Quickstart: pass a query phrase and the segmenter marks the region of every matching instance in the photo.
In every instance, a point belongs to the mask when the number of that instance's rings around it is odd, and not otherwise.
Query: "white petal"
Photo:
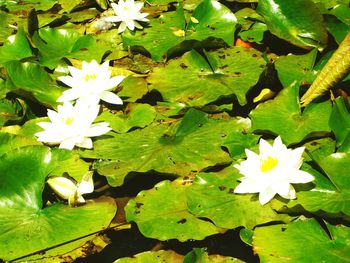
[[[89,138],[84,138],[83,140],[75,144],[77,145],[77,146],[82,148],[91,149],[93,148],[93,144],[91,139]]]
[[[260,155],[267,155],[271,156],[273,152],[273,148],[272,147],[267,141],[262,138],[261,138],[259,142],[259,149]]]
[[[260,201],[261,205],[263,205],[269,202],[275,195],[276,194],[272,189],[268,188],[263,190],[259,193],[259,203]]]
[[[255,183],[253,180],[245,179],[243,179],[241,183],[234,189],[234,193],[256,193],[260,191],[260,185]]]
[[[93,176],[93,172],[89,171],[83,176],[83,177],[81,182],[79,183],[78,188],[78,192],[80,195],[88,193],[92,193],[94,190]]]
[[[118,29],[118,33],[121,33],[125,31],[126,27],[126,24],[123,20],[120,24]]]
[[[78,92],[77,94],[74,89],[69,89],[65,91],[64,91],[61,96],[57,99],[57,102],[65,102],[72,101],[78,98],[79,96]]]
[[[289,177],[289,182],[294,184],[303,183],[307,183],[313,181],[315,179],[312,175],[307,172],[300,170],[296,170],[296,171],[292,173]]]
[[[67,139],[64,140],[60,143],[59,148],[71,150],[73,149],[76,143],[76,140],[73,138],[74,139],[70,138],[68,139]]]
[[[119,16],[108,16],[110,17],[106,17],[103,19],[107,22],[120,22],[121,20]]]
[[[108,80],[108,88],[110,89],[115,87],[119,85],[125,78],[125,76],[116,76],[112,77],[112,78]]]
[[[69,179],[65,177],[52,177],[47,180],[47,182],[52,189],[62,198],[65,199],[67,199],[76,192],[77,188],[76,184],[72,181]]]
[[[87,131],[85,135],[85,136],[90,137],[94,137],[102,135],[110,131],[112,129],[109,127],[109,123],[103,122],[99,123],[97,123],[92,125]]]
[[[135,29],[135,25],[134,21],[127,20],[126,22],[125,20],[126,25],[129,29],[129,30],[133,31]]]
[[[120,97],[113,93],[108,91],[107,91],[100,93],[101,100],[102,100],[109,103],[113,104],[122,105],[123,103],[123,102],[120,98]]]

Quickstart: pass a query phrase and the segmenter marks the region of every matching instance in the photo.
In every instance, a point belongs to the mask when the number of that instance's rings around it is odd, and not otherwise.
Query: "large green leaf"
[[[250,114],[252,121],[252,130],[257,131],[268,131],[281,136],[284,142],[288,144],[300,142],[308,136],[319,135],[321,131],[323,133],[331,131],[328,125],[328,121],[331,113],[331,105],[328,101],[320,103],[310,104],[302,114],[299,102],[299,90],[297,86],[294,85],[282,90],[275,99],[259,104]]]
[[[76,32],[72,30],[65,29],[47,28],[43,28],[36,32],[33,36],[32,40],[35,45],[39,49],[40,63],[48,68],[53,69],[57,66],[60,60],[65,57],[69,58],[73,58],[85,60],[89,61],[93,59],[97,60],[99,62],[107,49],[96,48],[96,44],[95,40],[92,35],[85,35],[83,36]]]
[[[194,248],[192,251],[185,255],[183,262],[184,263],[220,263],[239,262],[244,262],[240,260],[232,257],[228,257],[219,255],[208,255],[205,248]]]
[[[20,60],[24,58],[32,56],[32,51],[27,39],[26,35],[23,29],[21,27],[16,34],[9,37],[2,47],[0,47],[0,65],[13,60]]]
[[[57,105],[56,99],[61,95],[62,91],[53,81],[49,75],[39,64],[32,62],[26,62],[22,63],[18,61],[14,61],[6,63],[5,67],[15,87],[11,89],[20,89],[32,93],[37,100],[44,104],[50,105],[51,107]]]
[[[201,41],[211,37],[223,39],[229,46],[233,44],[233,36],[235,29],[237,19],[230,9],[229,9],[217,1],[213,0],[203,0],[192,13],[192,17],[186,27],[186,39],[189,40],[191,39]]]
[[[345,98],[340,97],[338,98],[337,98],[333,107],[333,109],[330,120],[329,119],[329,124],[336,137],[337,144],[338,148],[340,145],[342,151],[344,150],[348,151],[350,148],[350,114],[347,106],[348,102],[343,99]]]
[[[127,113],[118,114],[112,113],[108,111],[103,112],[95,121],[105,121],[109,123],[111,128],[115,131],[119,133],[124,133],[128,132],[131,128],[136,127],[143,128],[150,124],[154,120],[156,116],[156,112],[154,108],[147,104],[128,104],[128,105],[125,111]]]
[[[107,176],[108,182],[113,186],[122,185],[124,178],[129,172],[146,172],[152,170],[163,173],[170,173],[185,176],[212,166],[231,162],[229,155],[221,149],[222,142],[229,132],[236,130],[248,129],[247,125],[239,119],[221,120],[210,119],[204,113],[194,110],[190,110],[185,116],[180,123],[176,122],[170,126],[166,124],[158,124],[151,125],[141,130],[137,130],[124,134],[119,134],[112,138],[97,140],[94,144],[94,150],[89,150],[81,151],[82,156],[88,158],[105,159],[105,161],[96,161],[94,166],[100,174]]]
[[[167,250],[160,250],[158,251],[149,251],[140,253],[135,255],[131,258],[132,257],[127,257],[116,260],[114,263],[155,263],[153,262],[181,263],[183,262],[183,256],[174,252],[175,251]]]
[[[137,224],[139,229],[144,236],[161,240],[173,239],[177,239],[181,241],[185,241],[190,239],[201,240],[208,236],[218,233],[223,232],[223,230],[215,226],[210,222],[201,219],[191,214],[187,209],[187,202],[186,193],[187,185],[182,179],[171,183],[168,181],[163,181],[157,184],[153,189],[141,191],[135,199],[130,200],[125,208],[127,221],[133,221]]]
[[[17,1],[7,0],[2,0],[1,4],[6,6],[6,8],[12,12],[17,12],[26,11],[34,8],[37,10],[42,10],[44,11],[49,9],[54,6],[55,3],[57,3],[57,0],[40,0],[42,1],[32,0]]]
[[[214,43],[196,42],[197,41],[204,41],[210,38],[218,38],[222,39],[230,46],[233,42],[233,36],[237,20],[232,12],[226,7],[217,1],[213,0],[205,0],[197,6],[192,15],[192,20],[186,25],[186,20],[182,5],[178,6],[176,11],[163,13],[159,18],[149,20],[149,26],[141,31],[134,32],[132,33],[128,31],[123,34],[123,42],[126,47],[131,46],[141,46],[149,52],[154,60],[159,61],[165,56],[175,54],[189,50],[195,45],[200,46],[210,46]]]
[[[132,33],[130,31],[126,31],[123,35],[123,42],[125,47],[132,46],[136,46],[145,48],[151,55],[153,60],[160,61],[170,48],[179,44],[186,39],[182,36],[176,35],[179,30],[185,30],[185,20],[184,13],[182,7],[178,7],[176,11],[164,13],[162,16],[156,19],[151,19],[149,23],[149,27],[145,28],[141,31],[137,31]]]
[[[311,51],[307,54],[303,55],[296,55],[290,54],[286,56],[282,56],[278,58],[278,59],[275,63],[275,67],[277,71],[279,79],[284,87],[288,87],[292,85],[296,80],[300,84],[311,84],[316,77],[316,72],[312,70],[315,63],[317,53],[317,49]]]
[[[108,198],[89,202],[85,205],[74,208],[61,203],[51,204],[43,209],[42,194],[45,182],[45,178],[57,164],[53,154],[48,147],[40,146],[28,146],[17,150],[11,151],[4,155],[0,159],[0,249],[0,257],[4,260],[11,260],[25,256],[41,250],[56,246],[65,243],[106,228],[115,214],[116,208],[114,201]],[[80,244],[76,243],[76,247],[83,245],[87,240],[83,240]]]
[[[41,142],[38,142],[36,139],[30,138],[23,136],[12,134],[4,132],[0,132],[0,156],[12,150],[26,146],[31,145],[41,145]]]
[[[259,0],[257,11],[265,18],[265,21],[270,31],[277,36],[295,45],[305,48],[317,47],[318,48],[324,48],[327,43],[327,32],[323,18],[317,6],[310,0],[296,0],[292,1],[276,0]]]
[[[247,49],[240,47],[234,47],[227,49],[223,49],[207,53],[207,60],[197,52],[193,50],[187,53],[178,59],[171,60],[164,68],[160,67],[154,69],[153,73],[151,73],[148,79],[154,89],[158,90],[166,101],[184,103],[193,106],[200,106],[205,105],[218,99],[223,96],[229,96],[236,95],[240,104],[246,104],[246,94],[257,82],[265,66],[265,62],[260,53],[251,49]]]
[[[256,225],[268,223],[274,221],[281,221],[288,220],[287,216],[278,214],[269,206],[262,206],[258,201],[257,197],[250,194],[244,195],[234,193],[234,188],[238,185],[237,180],[240,176],[237,170],[235,170],[230,175],[225,175],[214,173],[199,173],[195,178],[193,184],[187,189],[187,203],[190,212],[197,217],[210,219],[215,225],[219,227],[231,229],[243,226],[249,228],[255,227]]]
[[[346,215],[350,216],[350,207],[349,203],[350,199],[350,180],[349,176],[350,170],[348,164],[350,160],[350,153],[335,153],[319,160],[318,159],[318,163],[325,172],[335,186],[335,188],[330,186],[323,187],[310,192],[302,192],[302,195],[300,195],[300,204],[304,206],[307,210],[311,211],[315,211],[322,210],[331,213],[337,213],[341,212],[346,214]]]
[[[326,230],[321,227],[317,221],[313,219],[308,220],[300,220],[290,224],[284,225],[275,225],[257,228],[254,232],[253,241],[253,246],[254,250],[259,256],[261,262],[281,262],[287,260],[291,262],[349,262],[350,249],[348,245],[350,242],[350,228],[340,225],[335,226],[327,224],[328,229]],[[328,236],[327,230],[330,232],[330,236]]]

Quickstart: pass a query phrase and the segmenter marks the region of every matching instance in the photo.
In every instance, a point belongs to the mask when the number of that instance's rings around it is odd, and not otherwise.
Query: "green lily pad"
[[[195,41],[204,41],[210,38],[220,38],[230,45],[233,43],[233,36],[237,20],[233,13],[226,7],[217,1],[213,0],[205,0],[198,5],[192,14],[192,20],[186,25],[185,12],[180,4],[175,11],[163,13],[159,18],[151,19],[147,27],[141,31],[134,32],[132,33],[128,31],[123,34],[123,42],[125,47],[132,46],[144,47],[151,55],[154,60],[159,61],[165,56],[175,54],[189,50],[193,48],[193,44],[200,46],[210,45],[210,42],[206,43],[195,43]]]
[[[37,141],[36,139],[30,138],[23,136],[8,133],[4,132],[0,132],[0,156],[12,150],[20,148],[25,146],[32,145],[42,145],[42,143]]]
[[[168,263],[182,263],[183,261],[183,256],[173,251],[169,250],[161,250],[157,251],[150,251],[144,252],[137,254],[132,257],[128,257],[117,259],[119,260],[114,261],[114,263],[152,263],[156,262],[163,263],[161,262]]]
[[[311,0],[296,0],[292,1],[276,0],[260,0],[258,6],[257,10],[265,19],[266,24],[271,32],[277,36],[293,44],[301,47],[311,49],[309,48],[316,47],[322,49],[326,46],[328,37],[325,25],[321,12]]]
[[[116,211],[116,207],[113,199],[107,198],[89,202],[85,205],[75,208],[59,203],[53,204],[43,208],[42,193],[45,183],[45,178],[57,164],[54,159],[49,147],[39,146],[28,146],[7,153],[0,158],[0,205],[0,257],[4,260],[12,260],[26,256],[41,250],[56,246],[76,239],[103,229],[107,227],[114,216]],[[85,240],[76,247],[78,247],[84,244]]]
[[[122,82],[119,86],[119,88],[123,89],[119,92],[118,91],[118,96],[122,97],[124,102],[134,102],[143,97],[148,91],[147,83],[145,79],[143,78],[128,76]]]
[[[16,60],[20,60],[24,58],[32,56],[32,51],[25,33],[23,29],[21,27],[16,34],[9,37],[2,47],[0,47],[0,64],[3,64],[9,61]]]
[[[228,150],[232,158],[238,160],[236,159],[244,158],[245,156],[245,149],[248,149],[258,144],[259,136],[249,133],[245,131],[241,132],[237,131],[234,131],[228,135],[223,144]]]
[[[324,230],[314,218],[308,220],[301,220],[285,225],[275,225],[257,228],[254,232],[253,241],[253,249],[259,256],[261,262],[279,263],[287,259],[291,262],[347,262],[349,258],[350,249],[348,245],[350,241],[350,233],[349,228],[341,225],[334,226],[326,223],[328,230]],[[329,237],[326,231],[331,232]]]
[[[48,68],[53,69],[57,66],[60,60],[65,57],[70,58],[74,58],[89,61],[93,59],[97,60],[99,62],[107,49],[96,48],[96,43],[94,37],[90,35],[81,35],[75,31],[66,29],[47,28],[43,28],[36,32],[33,36],[32,40],[36,47],[39,49],[40,63]]]
[[[315,80],[317,72],[313,71],[314,66],[317,54],[317,49],[311,51],[307,54],[303,55],[295,55],[291,54],[284,56],[279,57],[275,63],[275,67],[277,71],[279,79],[284,87],[288,87],[292,85],[295,81],[300,84],[311,84]]]
[[[276,135],[280,135],[283,140],[287,145],[290,144],[300,142],[308,136],[324,134],[330,131],[328,124],[328,122],[331,112],[331,104],[327,100],[326,102],[310,104],[302,114],[299,102],[299,90],[297,86],[294,85],[284,89],[272,100],[259,104],[250,114],[252,122],[252,130],[257,131],[268,131]]]
[[[171,60],[164,68],[161,67],[155,68],[147,80],[151,83],[151,87],[159,91],[166,101],[184,103],[193,106],[202,106],[214,101],[223,96],[231,96],[236,95],[240,104],[246,104],[246,94],[258,81],[260,75],[264,69],[265,63],[260,53],[251,49],[247,49],[240,47],[234,47],[227,49],[223,49],[216,51],[206,53],[209,62],[195,50],[190,51],[178,59]]]
[[[156,185],[153,189],[141,191],[136,198],[130,200],[125,208],[127,221],[134,221],[143,235],[150,238],[155,238],[160,240],[177,239],[180,241],[185,241],[190,239],[201,240],[208,236],[222,232],[224,231],[218,228],[211,223],[201,219],[193,215],[187,210],[186,185],[182,185],[182,179],[178,182],[162,181]]]
[[[57,3],[57,0],[40,0],[42,1],[32,0],[17,1],[7,0],[2,0],[1,4],[6,6],[7,10],[8,8],[10,12],[15,12],[26,11],[34,8],[37,10],[41,10],[45,11],[49,9],[54,6],[55,3]]]
[[[329,124],[336,137],[337,144],[338,148],[340,145],[341,149],[338,150],[341,151],[348,151],[350,148],[350,113],[348,110],[347,106],[348,102],[344,101],[345,100],[341,97],[340,97],[335,100],[335,105],[334,103],[333,109],[330,120],[329,119]]]
[[[321,210],[330,213],[337,213],[341,212],[349,216],[350,216],[350,207],[349,203],[350,197],[350,180],[348,175],[350,171],[348,164],[350,160],[350,153],[335,153],[319,160],[318,163],[333,184],[327,183],[316,183],[316,187],[313,191],[305,192],[301,192],[298,196],[298,203],[302,205],[306,209],[313,212]],[[291,202],[290,206],[294,205],[295,202]]]
[[[218,1],[212,0],[203,0],[203,2],[196,7],[192,14],[192,17],[186,27],[186,40],[196,40],[201,41],[205,40],[210,37],[219,38],[223,39],[228,45],[233,45],[233,36],[235,29],[237,19],[230,9],[229,9],[223,5]]]
[[[222,142],[229,132],[247,128],[245,123],[241,123],[239,119],[221,120],[210,119],[203,113],[193,109],[188,111],[181,122],[175,122],[171,125],[163,124],[157,124],[151,125],[143,129],[130,132],[126,134],[118,134],[111,138],[97,140],[95,141],[93,150],[85,150],[80,152],[82,157],[100,159],[106,159],[94,162],[94,166],[99,173],[107,177],[109,184],[115,186],[123,184],[124,178],[129,172],[145,172],[153,170],[158,172],[175,174],[181,176],[185,176],[212,166],[231,162],[229,155],[221,149]]]
[[[26,62],[22,63],[18,61],[13,61],[6,63],[5,67],[14,85],[13,89],[20,89],[32,93],[37,100],[44,104],[51,106],[51,107],[57,105],[56,99],[61,95],[62,91],[53,81],[49,75],[39,64],[32,62]]]
[[[2,126],[9,122],[19,122],[23,117],[23,109],[21,104],[16,100],[12,101],[5,99],[0,99],[0,126]]]
[[[278,214],[269,206],[262,206],[258,201],[257,197],[250,194],[244,195],[234,193],[234,188],[238,185],[237,180],[240,176],[236,170],[235,173],[225,176],[219,175],[215,173],[199,173],[195,178],[192,185],[187,189],[187,202],[189,211],[194,215],[201,218],[209,218],[216,226],[224,228],[231,229],[243,226],[251,229],[257,225],[268,223],[274,221],[281,221],[288,220],[288,216]]]
[[[147,104],[128,104],[128,105],[125,111],[126,113],[119,114],[115,114],[108,111],[103,112],[95,121],[105,121],[109,123],[111,128],[115,131],[119,133],[126,133],[132,128],[136,127],[143,128],[152,123],[156,116],[156,112],[154,108]]]
[[[142,47],[146,49],[151,55],[153,60],[160,61],[170,48],[179,44],[186,39],[182,36],[177,36],[175,33],[179,30],[185,30],[185,18],[183,10],[181,6],[176,9],[176,11],[163,13],[162,16],[156,19],[151,19],[149,23],[147,28],[145,28],[141,31],[132,32],[128,31],[124,32],[122,36],[123,38],[123,42],[125,47],[133,46]]]
[[[239,262],[244,262],[240,260],[232,257],[228,257],[219,255],[208,255],[205,248],[194,248],[191,252],[187,253],[184,258],[183,263],[220,263]]]

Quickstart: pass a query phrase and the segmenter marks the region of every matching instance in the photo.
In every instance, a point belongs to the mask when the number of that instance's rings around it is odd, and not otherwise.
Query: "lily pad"
[[[215,173],[199,173],[195,178],[192,185],[187,190],[187,202],[190,213],[198,217],[210,219],[216,226],[224,228],[231,229],[243,226],[251,229],[260,224],[263,224],[275,221],[288,221],[288,216],[278,214],[269,206],[262,206],[258,201],[257,197],[250,194],[244,195],[234,193],[234,188],[238,185],[237,180],[240,176],[236,170],[235,173],[227,176],[220,176]]]
[[[33,36],[32,40],[36,47],[39,49],[40,63],[48,68],[53,69],[57,66],[60,60],[65,57],[72,58],[81,59],[89,61],[93,59],[100,61],[107,49],[96,48],[96,43],[94,38],[90,35],[85,35],[83,36],[76,32],[72,30],[65,29],[47,28],[43,28],[36,32]]]
[[[328,125],[328,121],[331,113],[331,104],[327,100],[326,102],[310,104],[302,114],[299,102],[299,88],[294,85],[284,89],[272,100],[259,104],[250,114],[252,122],[252,131],[268,131],[276,135],[280,135],[283,140],[286,144],[298,143],[308,136],[325,134],[331,130]]]
[[[160,263],[164,262],[165,263],[182,263],[183,261],[183,256],[173,251],[169,250],[161,250],[157,251],[150,251],[144,252],[137,254],[132,257],[127,257],[116,260],[114,263],[152,263],[156,262]]]
[[[185,241],[190,239],[201,240],[208,236],[222,232],[224,230],[218,228],[211,223],[201,219],[193,215],[187,210],[186,185],[182,185],[181,179],[179,183],[175,182],[163,181],[159,183],[152,189],[140,192],[135,199],[130,200],[125,208],[127,221],[133,221],[137,224],[139,229],[144,236],[161,240],[174,239],[181,241]]]
[[[265,19],[266,24],[271,32],[277,36],[293,44],[304,48],[311,49],[312,47],[316,47],[322,49],[326,46],[328,38],[324,20],[320,11],[314,3],[310,0],[296,0],[292,1],[276,0],[260,0],[258,6],[257,10]]]
[[[117,134],[112,138],[102,139],[95,141],[93,150],[80,151],[82,157],[98,159],[106,159],[103,161],[96,161],[94,165],[99,173],[107,177],[109,184],[115,186],[123,184],[124,178],[129,172],[145,172],[153,170],[163,173],[169,173],[181,176],[185,176],[212,166],[231,162],[229,155],[221,149],[222,142],[229,132],[246,128],[246,124],[241,122],[237,119],[233,118],[229,120],[217,120],[208,118],[204,113],[196,110],[189,110],[180,123],[175,121],[172,125],[162,124],[154,124],[140,130],[136,130],[125,134]]]
[[[240,47],[233,47],[228,49],[221,49],[217,51],[206,53],[207,59],[200,55],[197,51],[193,50],[187,53],[178,59],[171,60],[164,68],[160,67],[156,68],[149,76],[148,80],[151,84],[151,87],[159,91],[166,101],[184,103],[193,106],[202,106],[214,101],[223,96],[231,96],[236,95],[240,104],[246,104],[246,94],[258,81],[260,74],[264,71],[265,63],[260,53],[251,49],[247,49]]]
[[[284,87],[288,87],[292,85],[296,80],[300,84],[311,84],[315,80],[317,72],[313,71],[313,66],[314,66],[317,54],[317,49],[311,51],[307,54],[303,55],[294,55],[290,54],[286,56],[282,56],[278,58],[278,59],[275,63],[275,67],[277,71],[279,79]]]
[[[21,258],[41,250],[50,248],[76,239],[103,229],[107,227],[114,216],[116,211],[116,207],[113,199],[107,198],[90,202],[80,207],[73,208],[61,203],[53,204],[43,208],[42,193],[45,182],[45,178],[57,164],[49,148],[42,146],[28,146],[17,150],[11,151],[4,155],[0,159],[0,174],[1,178],[0,185],[0,257],[4,260],[13,260],[17,258]],[[76,247],[83,245],[87,240],[84,241]]]
[[[147,104],[128,104],[126,109],[126,113],[119,114],[115,114],[108,111],[103,112],[95,121],[105,121],[109,123],[111,128],[115,131],[119,133],[126,133],[132,128],[136,127],[143,128],[152,123],[156,116],[156,112],[154,108]]]
[[[51,107],[57,105],[56,99],[61,95],[62,91],[53,81],[49,75],[39,64],[32,62],[26,62],[22,63],[18,61],[13,61],[6,63],[5,67],[14,85],[13,89],[20,89],[32,93],[37,100],[44,104],[51,106]]]
[[[281,262],[287,259],[291,262],[321,262],[326,260],[328,262],[344,262],[348,261],[350,250],[348,245],[350,241],[350,233],[349,228],[341,225],[334,226],[326,223],[327,230],[323,229],[315,219],[301,220],[285,225],[276,225],[261,227],[257,228],[254,232],[253,241],[253,250],[258,253],[259,257],[262,262]],[[329,230],[330,237],[327,232]]]
[[[347,106],[348,102],[343,99],[345,98],[340,97],[336,99],[331,116],[329,123],[330,126],[336,137],[337,144],[338,148],[340,145],[341,149],[338,150],[340,151],[348,151],[350,148],[350,113]]]
[[[125,32],[123,35],[123,42],[126,47],[131,46],[142,46],[149,52],[154,60],[159,61],[167,55],[175,54],[192,49],[192,44],[196,44],[199,46],[211,45],[208,43],[193,43],[197,41],[204,41],[210,38],[218,38],[222,39],[230,46],[233,42],[233,36],[237,20],[233,13],[226,7],[217,1],[213,0],[205,0],[198,5],[192,14],[192,20],[186,25],[185,14],[182,5],[178,5],[176,11],[163,13],[158,19],[151,19],[147,27],[141,31],[133,32]]]
[[[32,56],[32,51],[25,33],[23,29],[21,27],[16,34],[9,37],[2,47],[0,47],[0,64],[3,64],[9,61],[16,60],[20,60],[24,58]]]
[[[183,262],[184,263],[220,263],[239,262],[244,262],[240,260],[232,257],[228,257],[219,255],[208,255],[205,248],[194,248],[192,251],[185,255]]]

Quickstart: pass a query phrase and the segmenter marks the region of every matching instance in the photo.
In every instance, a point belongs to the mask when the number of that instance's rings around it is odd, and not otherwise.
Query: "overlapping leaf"
[[[50,205],[43,209],[42,194],[45,182],[45,178],[57,164],[49,148],[41,146],[31,146],[8,152],[0,158],[0,212],[0,257],[4,260],[11,260],[25,256],[44,249],[48,249],[55,246],[95,232],[107,227],[116,212],[114,201],[108,198],[97,201],[91,202],[81,207],[73,208],[61,203]],[[82,240],[81,243],[75,245],[78,247],[84,244],[87,240]]]
[[[208,221],[203,220],[191,214],[187,208],[186,188],[186,183],[181,183],[182,179],[173,183],[166,181],[158,183],[153,189],[140,192],[135,199],[130,200],[125,209],[127,220],[135,222],[143,235],[147,237],[156,238],[160,240],[165,240],[175,238],[181,241],[185,241],[190,239],[201,240],[208,236],[219,233],[224,231]]]
[[[237,96],[239,103],[246,104],[246,94],[257,82],[265,66],[265,62],[260,53],[251,49],[245,49],[241,47],[233,47],[228,49],[221,49],[214,52],[210,52],[206,53],[207,59],[202,56],[197,52],[193,50],[187,53],[178,59],[171,60],[164,68],[158,67],[150,75],[148,79],[154,89],[158,90],[166,101],[184,103],[193,106],[201,106],[212,102],[224,96]]]
[[[275,225],[257,228],[254,232],[253,241],[253,247],[255,252],[259,254],[260,262],[280,262],[287,259],[292,262],[320,262],[324,261],[331,262],[348,262],[350,250],[348,245],[350,241],[350,233],[349,228],[342,225],[334,226],[326,223],[328,229],[326,230],[313,218],[308,220],[301,220],[285,225]],[[327,230],[330,232],[330,237],[327,233]]]
[[[281,136],[284,142],[288,144],[300,142],[308,136],[324,134],[330,131],[328,124],[328,122],[331,112],[331,105],[328,101],[309,105],[301,114],[301,109],[299,103],[299,90],[297,86],[294,85],[284,89],[272,100],[259,104],[250,114],[252,121],[252,129],[256,131],[266,131]]]
[[[81,151],[81,155],[88,158],[105,159],[105,161],[96,161],[94,166],[100,174],[105,175],[112,186],[122,185],[125,176],[130,172],[145,172],[153,170],[163,173],[169,173],[184,176],[218,164],[229,163],[231,159],[228,154],[221,149],[222,142],[229,132],[236,130],[249,129],[246,123],[234,118],[227,120],[217,120],[209,118],[203,113],[195,110],[190,110],[183,118],[181,122],[176,122],[172,125],[162,124],[157,124],[151,125],[141,130],[137,130],[124,134],[115,135],[113,138],[109,138],[98,140],[94,143],[94,150],[89,150]]]
[[[240,176],[234,169],[233,173],[227,176],[214,173],[201,173],[196,176],[193,183],[186,192],[187,196],[189,210],[194,216],[207,218],[214,222],[216,226],[231,229],[242,226],[249,228],[253,228],[257,225],[267,223],[274,221],[288,221],[288,217],[284,215],[279,215],[269,206],[263,206],[258,202],[257,195],[245,194],[235,194],[234,189],[237,185],[237,180]]]
[[[263,16],[268,27],[271,32],[281,38],[298,46],[306,48],[316,47],[321,49],[325,47],[327,43],[327,33],[324,21],[320,11],[314,3],[310,0],[297,0],[293,1],[273,0],[260,0],[257,11]]]
[[[233,35],[237,20],[232,12],[226,7],[217,1],[213,0],[205,0],[199,4],[193,12],[191,21],[186,25],[185,14],[181,5],[177,7],[176,11],[169,12],[162,14],[158,19],[151,19],[147,28],[140,32],[131,33],[127,32],[123,34],[123,41],[125,46],[141,46],[149,52],[154,60],[161,61],[162,57],[168,55],[189,50],[196,44],[199,46],[209,45],[205,43],[194,43],[197,41],[204,41],[211,37],[223,39],[229,45],[233,43]]]

